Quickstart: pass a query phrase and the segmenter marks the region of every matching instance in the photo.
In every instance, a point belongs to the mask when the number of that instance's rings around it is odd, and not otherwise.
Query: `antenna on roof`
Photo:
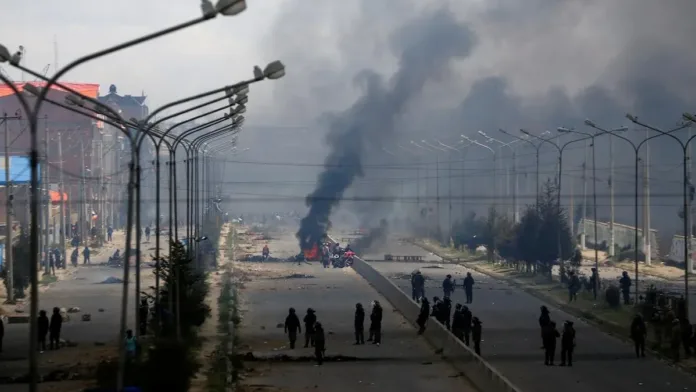
[[[53,67],[54,65],[54,70],[57,71],[60,69],[58,59],[58,46],[57,37],[58,36],[54,35],[54,62]]]

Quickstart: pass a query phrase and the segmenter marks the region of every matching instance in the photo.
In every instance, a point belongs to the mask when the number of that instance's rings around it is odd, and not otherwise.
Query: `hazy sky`
[[[280,58],[287,66],[287,77],[278,81],[267,81],[251,87],[247,130],[256,125],[311,127],[319,116],[348,109],[362,92],[354,77],[367,68],[388,78],[398,70],[399,46],[419,38],[419,27],[407,33],[400,29],[428,9],[445,8],[474,34],[475,44],[469,56],[452,61],[447,72],[437,72],[405,111],[399,126],[410,132],[456,139],[461,132],[475,135],[478,129],[495,132],[497,128],[542,130],[565,126],[582,128],[582,118],[589,116],[608,127],[626,125],[625,114],[627,110],[664,129],[677,123],[683,110],[696,111],[696,51],[692,50],[696,29],[696,0],[441,0],[250,0],[248,10],[237,17],[219,17],[196,27],[89,63],[69,73],[66,81],[100,83],[104,94],[113,82],[121,93],[137,94],[145,90],[151,109],[172,100],[249,77],[252,67]],[[64,65],[79,56],[201,15],[198,0],[71,0],[49,1],[1,0],[0,13],[7,16],[0,25],[0,42],[12,50],[23,44],[27,50],[26,65],[37,70],[54,63],[54,36],[58,43],[58,63]],[[322,162],[327,150],[294,151],[283,142],[301,137],[320,142],[324,129],[315,125],[316,130],[250,134],[243,132],[239,143],[257,143],[245,159]],[[677,174],[678,147],[667,139],[654,143],[656,181],[671,181],[676,195],[679,190]],[[665,202],[665,225],[678,222],[673,214],[677,203]],[[623,160],[621,174],[628,179],[632,174],[631,161]],[[600,174],[605,176],[607,150],[600,150]],[[569,157],[567,167],[577,167],[582,159]],[[259,176],[244,166],[243,177]],[[268,173],[289,177],[275,166]],[[631,157],[620,146],[616,156]],[[4,66],[16,80],[22,75]],[[292,191],[305,196],[312,188]],[[554,165],[550,151],[548,165]],[[629,189],[630,183],[616,183]]]

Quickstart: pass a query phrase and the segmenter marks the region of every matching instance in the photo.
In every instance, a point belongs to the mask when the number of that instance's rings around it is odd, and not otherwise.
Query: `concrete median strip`
[[[522,392],[488,363],[476,354],[444,327],[435,321],[431,319],[423,336],[436,350],[479,389],[484,392]],[[398,287],[386,277],[380,273],[368,263],[356,257],[353,264],[352,268],[386,299],[411,323],[415,326],[417,317],[420,312],[420,306],[410,298]],[[330,242],[335,241],[329,237]]]

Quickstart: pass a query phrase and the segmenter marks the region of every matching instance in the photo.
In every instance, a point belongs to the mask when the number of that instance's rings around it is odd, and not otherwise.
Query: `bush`
[[[183,341],[178,341],[170,339],[160,339],[154,343],[147,355],[147,361],[143,365],[143,373],[148,376],[143,378],[141,384],[145,391],[160,392],[160,391],[177,392],[186,392],[190,389],[191,379],[202,366],[196,361],[195,351]]]
[[[610,285],[605,292],[605,298],[608,305],[613,308],[618,308],[621,303],[621,297],[619,288],[614,285]]]

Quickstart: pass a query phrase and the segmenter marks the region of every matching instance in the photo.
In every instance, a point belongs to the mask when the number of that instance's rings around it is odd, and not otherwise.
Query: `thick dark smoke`
[[[381,76],[370,70],[362,71],[354,80],[363,88],[363,94],[351,107],[342,113],[329,116],[327,143],[331,150],[325,161],[325,170],[319,176],[315,190],[307,198],[308,211],[297,234],[302,249],[310,248],[323,239],[333,209],[339,204],[345,192],[357,177],[363,176],[362,161],[367,146],[380,146],[395,134],[395,120],[420,93],[428,80],[440,76],[446,69],[451,59],[469,56],[475,42],[475,36],[468,27],[457,22],[449,9],[443,8],[408,23],[395,34],[390,47],[399,58],[398,70],[386,84]]]

